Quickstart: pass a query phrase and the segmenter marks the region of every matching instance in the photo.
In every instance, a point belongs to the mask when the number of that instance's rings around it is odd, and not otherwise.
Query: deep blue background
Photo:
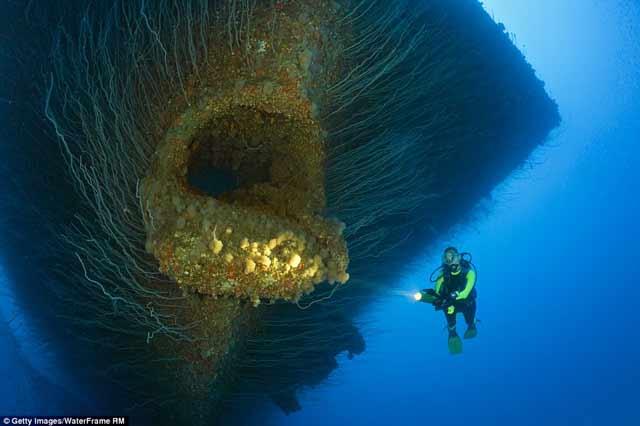
[[[499,425],[640,425],[640,346],[639,253],[640,173],[637,162],[640,152],[640,2],[583,0],[484,0],[485,7],[510,33],[559,105],[563,123],[544,147],[535,152],[528,164],[494,192],[494,198],[478,208],[478,220],[443,237],[441,247],[452,244],[472,252],[479,271],[479,339],[466,343],[462,356],[448,356],[443,314],[393,293],[366,314],[367,351],[352,362],[343,357],[327,385],[308,391],[301,399],[304,410],[286,417],[275,411],[264,424],[302,425],[349,424],[384,425],[394,424]],[[410,291],[420,288],[439,260],[435,253],[427,253],[415,272],[399,279],[400,289]]]
[[[390,291],[360,319],[367,341],[367,351],[350,362],[344,355],[327,383],[301,394],[302,411],[286,416],[276,409],[256,414],[256,425],[392,424],[510,425],[640,425],[638,404],[640,373],[638,258],[640,175],[636,165],[640,150],[640,3],[620,0],[484,0],[487,10],[507,28],[558,104],[564,121],[545,146],[535,152],[527,166],[494,191],[493,199],[479,205],[475,223],[463,225],[441,239],[436,251],[422,254],[422,262],[398,278],[397,291]],[[447,355],[443,315],[402,295],[426,286],[427,275],[438,265],[438,251],[450,243],[472,253],[479,272],[479,338],[465,343],[464,354],[455,358]],[[83,390],[57,369],[51,347],[42,347],[29,331],[28,320],[19,313],[9,328],[0,326],[0,413],[43,411],[65,403],[31,398],[40,385],[27,379],[42,374],[83,398]],[[3,318],[14,318],[10,295],[0,294]]]

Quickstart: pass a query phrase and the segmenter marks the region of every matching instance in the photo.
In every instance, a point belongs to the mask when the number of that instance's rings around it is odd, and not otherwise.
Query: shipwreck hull
[[[27,3],[13,11],[17,18],[4,26],[19,35],[37,31],[43,44],[55,37],[50,55],[29,55],[39,38],[16,41],[20,77],[3,87],[3,98],[26,100],[7,109],[13,121],[35,123],[29,131],[14,126],[16,144],[2,144],[3,155],[14,160],[3,172],[14,183],[10,202],[2,206],[7,219],[2,231],[11,245],[9,272],[25,300],[50,305],[41,315],[66,325],[70,334],[48,329],[52,336],[91,342],[87,351],[102,354],[95,368],[128,392],[104,405],[133,407],[133,413],[155,416],[155,421],[196,420],[203,422],[232,408],[252,406],[255,399],[268,396],[287,412],[298,410],[296,390],[322,382],[336,366],[335,356],[346,350],[353,357],[365,350],[365,341],[355,321],[358,311],[448,228],[464,219],[475,204],[523,162],[559,122],[557,107],[545,92],[544,86],[500,26],[493,22],[476,1],[202,1],[180,2],[104,2],[91,13],[80,11],[63,16],[64,30],[51,33],[46,24],[59,21],[55,7],[35,13]],[[44,153],[51,159],[38,178],[19,166]],[[37,271],[25,268],[24,252],[39,260]],[[45,189],[60,197],[33,198],[28,195]],[[34,207],[31,213],[18,208],[26,203]]]

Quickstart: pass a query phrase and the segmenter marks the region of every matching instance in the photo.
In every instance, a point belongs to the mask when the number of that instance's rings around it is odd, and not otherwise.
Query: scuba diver
[[[459,253],[455,247],[447,247],[444,252],[442,258],[442,265],[431,274],[431,282],[435,282],[434,288],[422,290],[414,295],[414,300],[432,304],[436,310],[442,310],[445,315],[448,327],[448,349],[451,354],[458,354],[462,352],[462,342],[456,331],[456,313],[461,312],[468,327],[464,334],[464,339],[470,339],[476,337],[477,333],[475,316],[476,310],[476,299],[477,293],[475,287],[477,275],[475,267],[471,262],[471,255],[467,253]],[[434,281],[433,277],[437,272],[438,276]]]

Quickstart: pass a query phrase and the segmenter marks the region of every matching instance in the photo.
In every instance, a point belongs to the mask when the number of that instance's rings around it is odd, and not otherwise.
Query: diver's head
[[[443,256],[443,264],[447,266],[452,273],[457,273],[460,269],[461,256],[458,251],[455,247],[449,247],[444,250]]]

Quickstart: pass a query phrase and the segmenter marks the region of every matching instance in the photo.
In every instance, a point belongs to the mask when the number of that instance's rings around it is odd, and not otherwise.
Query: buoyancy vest
[[[462,260],[460,264],[461,268],[460,272],[457,274],[452,274],[448,267],[445,267],[443,271],[443,282],[440,291],[441,294],[450,294],[456,291],[459,292],[463,291],[466,286],[467,282],[467,274],[471,268],[469,262]]]

